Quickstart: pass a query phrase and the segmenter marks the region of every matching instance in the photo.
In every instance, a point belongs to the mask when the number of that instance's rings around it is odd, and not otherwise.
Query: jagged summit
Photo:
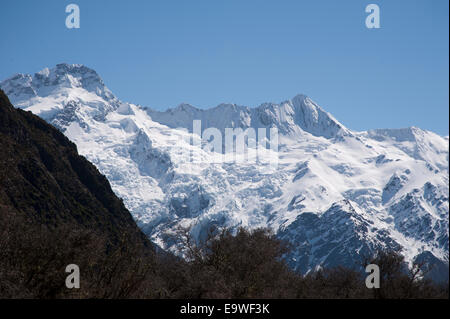
[[[276,127],[282,135],[298,136],[306,132],[318,137],[333,138],[337,136],[347,135],[351,132],[330,114],[325,111],[306,95],[299,94],[291,99],[280,103],[264,103],[257,107],[253,108],[236,104],[224,103],[209,109],[201,109],[184,102],[175,108],[164,111],[156,111],[150,108],[145,108],[153,120],[173,128],[185,128],[192,130],[193,120],[201,120],[203,128],[214,127],[222,131],[227,127],[247,129],[247,128]],[[88,113],[99,119],[103,119],[107,113],[119,107],[122,103],[112,94],[96,71],[81,64],[73,64],[61,63],[50,69],[46,68],[32,75],[24,74],[18,74],[0,82],[0,86],[6,93],[17,107],[26,108],[33,104],[32,111],[51,122],[58,116],[66,118],[72,115],[79,101],[89,104],[95,111]],[[108,105],[97,110],[99,103]],[[62,123],[52,123],[60,128]]]
[[[4,90],[14,105],[19,108],[30,110],[63,131],[65,130],[70,122],[77,121],[81,127],[85,127],[86,118],[92,118],[102,121],[110,111],[120,108],[121,103],[105,85],[103,81],[96,71],[80,64],[71,64],[61,63],[52,68],[45,68],[33,75],[25,74],[17,74],[1,82],[0,89]]]
[[[80,64],[73,64],[61,63],[50,69],[46,68],[32,75],[28,74],[17,74],[1,82],[0,83],[0,88],[2,88],[14,104],[19,104],[25,100],[33,98],[40,98],[63,93],[66,89],[74,89],[78,88],[93,93],[106,100],[110,100],[114,99],[114,95],[110,91],[105,85],[103,81],[96,71]]]
[[[369,130],[368,133],[375,138],[379,140],[391,139],[395,141],[401,142],[406,141],[414,142],[420,136],[426,133],[427,131],[414,126],[409,127],[394,129],[377,129]]]
[[[150,108],[146,109],[148,114],[153,120],[172,128],[186,128],[192,131],[192,124],[193,120],[201,120],[204,128],[211,127],[217,128],[223,132],[227,127],[244,129],[251,128],[257,129],[263,127],[267,128],[276,127],[281,134],[292,136],[298,136],[306,132],[319,137],[332,138],[337,136],[348,135],[352,132],[339,122],[330,114],[325,111],[313,101],[305,95],[300,94],[291,99],[278,104],[274,103],[264,103],[254,108],[227,103],[220,104],[214,108],[206,109],[197,108],[189,104],[184,103],[175,108],[164,111],[157,111]]]

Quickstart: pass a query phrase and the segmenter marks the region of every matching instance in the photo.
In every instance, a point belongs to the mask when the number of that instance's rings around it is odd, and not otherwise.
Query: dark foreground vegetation
[[[241,229],[235,236],[226,231],[200,245],[187,244],[187,261],[166,253],[157,254],[142,246],[136,246],[125,240],[113,249],[108,244],[108,240],[95,232],[75,230],[66,227],[54,228],[40,227],[12,217],[7,220],[3,217],[1,221],[0,252],[0,298],[448,298],[448,285],[440,286],[418,277],[416,272],[404,273],[403,257],[395,253],[382,253],[371,261],[380,265],[381,275],[381,289],[366,289],[364,274],[355,270],[339,268],[326,269],[304,276],[289,269],[280,257],[287,250],[285,245],[266,230],[262,229],[251,232]],[[80,289],[69,289],[65,287],[65,266],[75,262],[80,268],[81,280]]]
[[[290,270],[281,258],[289,248],[265,229],[249,232],[241,228],[234,236],[226,230],[211,236],[202,243],[195,243],[183,229],[175,236],[180,248],[185,251],[186,259],[180,259],[169,253],[158,252],[138,228],[120,199],[115,196],[106,178],[86,159],[78,155],[76,147],[62,133],[31,113],[14,109],[5,94],[0,89],[0,298],[448,298],[448,286],[439,286],[421,279],[416,269],[409,273],[404,272],[403,258],[395,253],[382,253],[367,262],[379,264],[382,276],[380,289],[367,289],[362,271],[341,268],[327,269],[304,276]],[[70,264],[79,265],[81,282],[79,289],[67,289],[65,267]]]

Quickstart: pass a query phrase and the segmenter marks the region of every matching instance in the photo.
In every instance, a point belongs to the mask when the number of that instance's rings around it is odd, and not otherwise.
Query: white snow
[[[77,146],[80,153],[88,158],[108,179],[117,195],[122,198],[137,222],[153,241],[165,249],[176,249],[167,236],[180,225],[193,225],[192,233],[202,237],[210,225],[253,228],[268,226],[298,247],[290,257],[291,262],[306,272],[321,264],[337,262],[335,254],[342,256],[363,254],[364,249],[399,245],[410,263],[421,251],[428,251],[448,265],[448,159],[449,149],[448,138],[415,127],[357,132],[348,129],[306,96],[300,95],[279,104],[267,103],[255,109],[226,103],[205,111],[186,104],[162,112],[120,101],[112,95],[95,72],[81,65],[60,65],[33,75],[18,75],[0,83],[15,106],[31,111],[61,129]],[[226,128],[277,128],[279,132],[279,154],[265,150],[267,156],[278,156],[278,168],[272,171],[269,164],[252,161],[233,162],[228,155],[208,152],[190,143],[193,120],[202,120],[202,128],[215,127],[223,133]],[[193,154],[201,159],[201,163],[190,163],[185,155]]]

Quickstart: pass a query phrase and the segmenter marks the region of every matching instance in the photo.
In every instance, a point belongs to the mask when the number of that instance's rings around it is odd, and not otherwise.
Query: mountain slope
[[[2,213],[11,212],[25,216],[37,223],[53,226],[64,224],[74,225],[88,229],[94,229],[106,235],[112,243],[118,241],[126,232],[132,241],[138,241],[142,244],[147,244],[128,211],[120,200],[115,196],[106,178],[91,164],[83,157],[78,155],[76,146],[71,142],[59,131],[38,117],[24,111],[14,109],[4,92],[0,90],[0,161],[0,205]]]
[[[78,149],[106,175],[115,193],[122,198],[143,231],[162,248],[177,251],[171,236],[179,226],[189,227],[196,238],[204,238],[210,226],[245,227],[253,228],[269,226],[281,237],[291,242],[295,248],[287,258],[292,267],[307,272],[319,266],[353,265],[378,248],[400,249],[410,263],[417,259],[432,261],[440,271],[432,276],[442,281],[448,278],[448,248],[449,183],[448,178],[448,139],[418,128],[376,130],[361,132],[351,131],[306,96],[300,95],[279,104],[265,103],[255,109],[226,103],[205,111],[186,104],[162,112],[120,101],[109,91],[95,72],[83,66],[62,64],[33,75],[18,75],[0,83],[18,107],[32,111],[57,127],[77,145]],[[231,153],[224,156],[201,147],[208,142],[192,134],[194,120],[201,120],[202,129],[215,128],[223,134],[227,128],[265,128],[268,139],[270,127],[279,130],[278,152],[269,149],[261,150],[264,161],[235,161]],[[277,168],[271,167],[270,159],[277,161]],[[236,154],[240,158],[246,154]]]
[[[156,297],[159,289],[165,284],[160,271],[159,258],[149,240],[140,230],[120,199],[114,194],[107,179],[90,163],[78,154],[76,146],[58,130],[33,114],[13,107],[4,92],[0,90],[0,283],[0,298],[97,298]],[[65,284],[67,274],[65,270],[69,264],[76,264],[80,270],[80,289],[68,289]]]

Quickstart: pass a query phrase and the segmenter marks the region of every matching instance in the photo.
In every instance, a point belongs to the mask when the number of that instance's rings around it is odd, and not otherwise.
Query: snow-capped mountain
[[[205,236],[210,226],[247,227],[269,227],[282,238],[292,243],[293,250],[286,258],[290,265],[304,273],[317,267],[338,265],[357,266],[361,258],[381,247],[400,248],[408,261],[421,260],[434,265],[431,276],[441,280],[448,277],[449,251],[449,139],[415,127],[400,129],[385,129],[357,132],[347,128],[308,97],[300,95],[278,104],[266,103],[254,108],[225,103],[205,111],[184,103],[164,112],[120,101],[108,90],[96,72],[82,65],[60,64],[32,75],[19,74],[3,81],[0,85],[15,106],[31,111],[63,131],[77,146],[80,153],[93,162],[108,179],[117,195],[121,197],[140,226],[152,240],[164,249],[176,251],[173,236],[179,226],[192,226],[191,233],[198,238]],[[224,135],[227,128],[278,129],[278,153],[270,149],[261,150],[266,158],[277,157],[277,166],[274,170],[268,161],[232,161],[225,155],[220,162],[215,160],[219,153],[207,151],[204,146],[208,142],[193,133],[193,120],[201,120],[202,129],[215,128]],[[186,161],[186,154],[194,154],[200,161]]]

